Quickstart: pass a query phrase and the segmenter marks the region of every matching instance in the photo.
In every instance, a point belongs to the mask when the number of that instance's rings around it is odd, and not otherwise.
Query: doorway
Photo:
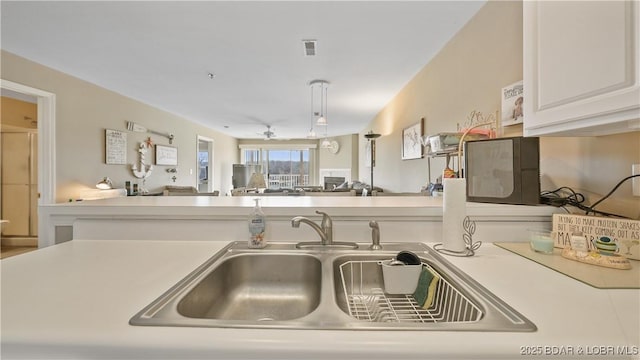
[[[197,138],[197,157],[198,181],[197,186],[198,192],[213,192],[213,166],[212,168],[213,160],[213,140],[209,138],[198,135]]]
[[[38,136],[32,136],[32,147],[38,150],[34,150],[31,155],[34,160],[32,175],[33,179],[30,183],[37,184],[31,192],[31,197],[34,201],[32,218],[37,219],[39,212],[39,206],[55,203],[55,125],[55,94],[28,86],[5,80],[0,80],[0,88],[4,92],[27,97],[35,100],[37,106],[36,113],[37,125],[34,132]],[[45,229],[42,222],[38,220],[37,224],[33,224],[32,232],[38,236],[38,246],[44,246],[40,241],[38,234],[42,234],[50,229]],[[0,191],[0,203],[3,195]],[[0,129],[5,125],[0,122]]]
[[[0,141],[0,217],[3,221],[0,243],[2,247],[0,258],[4,258],[13,253],[26,251],[37,246],[37,160],[36,156],[37,152],[37,98],[28,96],[3,89],[1,94]]]

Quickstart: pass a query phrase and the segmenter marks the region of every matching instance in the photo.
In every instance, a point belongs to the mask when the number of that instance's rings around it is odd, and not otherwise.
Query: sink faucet
[[[292,218],[291,223],[293,228],[299,228],[301,222],[307,224],[313,228],[320,236],[322,245],[331,245],[333,242],[333,229],[332,220],[328,214],[320,211],[316,211],[316,214],[324,215],[320,227],[316,223],[305,217],[299,216]]]
[[[356,249],[359,247],[356,243],[348,242],[333,242],[333,225],[331,217],[326,213],[319,211],[314,211],[318,214],[323,216],[320,226],[308,218],[301,216],[294,217],[291,221],[292,227],[296,228],[300,228],[300,223],[304,223],[308,225],[316,231],[320,237],[321,241],[319,242],[301,242],[295,245],[298,248],[302,248],[318,246],[327,247],[349,248]]]

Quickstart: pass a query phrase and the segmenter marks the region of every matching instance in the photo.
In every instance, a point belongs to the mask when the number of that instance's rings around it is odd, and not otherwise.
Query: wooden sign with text
[[[555,241],[555,247],[564,248],[570,246],[570,238],[573,233],[581,233],[586,236],[591,248],[595,250],[593,242],[603,237],[607,237],[616,243],[619,249],[619,254],[631,259],[640,260],[640,221],[637,220],[567,214],[553,214],[553,223],[552,234]]]

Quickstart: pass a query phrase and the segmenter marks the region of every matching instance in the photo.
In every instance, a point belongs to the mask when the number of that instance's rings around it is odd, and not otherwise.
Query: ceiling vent
[[[303,40],[304,52],[305,56],[316,56],[316,47],[317,41],[315,40]]]

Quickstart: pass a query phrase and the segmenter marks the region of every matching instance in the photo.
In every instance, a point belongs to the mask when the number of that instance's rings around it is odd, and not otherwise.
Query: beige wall
[[[428,159],[401,160],[401,129],[416,123],[422,116],[426,119],[425,134],[456,130],[457,123],[463,123],[473,109],[488,114],[500,110],[500,88],[522,79],[522,3],[513,1],[490,1],[446,45],[371,122],[361,133],[361,137],[370,130],[382,134],[377,143],[376,166],[374,170],[375,185],[394,192],[417,191],[428,181]],[[595,201],[615,186],[619,180],[631,174],[631,164],[640,163],[640,132],[628,134],[589,138],[543,138],[541,142],[541,173],[543,190],[552,190],[560,186],[568,186],[589,196],[591,202]],[[631,186],[629,181],[597,209],[619,213],[634,218],[640,218],[640,198],[631,198]],[[440,174],[444,166],[444,159],[432,159],[431,164],[431,182]],[[364,141],[360,145],[360,170],[363,180],[369,181],[368,171],[364,171]],[[505,135],[522,135],[521,126],[505,128]]]
[[[374,119],[361,135],[371,130],[382,135],[377,141],[374,177],[375,185],[394,192],[410,192],[417,191],[428,182],[428,159],[401,160],[401,138],[403,129],[425,118],[425,135],[456,130],[458,123],[464,123],[471,111],[476,110],[486,114],[493,113],[500,108],[500,88],[522,79],[522,6],[516,2],[501,2],[487,4],[445,46],[396,96]],[[444,166],[444,159],[433,159],[431,163],[432,181],[440,174]],[[368,180],[364,166],[364,141],[360,147],[360,173]]]
[[[156,166],[152,174],[147,180],[147,188],[152,191],[160,189],[165,185],[187,185],[196,186],[197,180],[196,155],[198,134],[214,140],[214,188],[224,193],[231,188],[231,164],[238,162],[237,153],[237,140],[203,126],[71,76],[3,51],[2,56],[2,78],[11,81],[56,94],[56,200],[60,202],[81,197],[103,176],[109,176],[117,187],[124,187],[124,181],[137,181],[130,170],[131,164],[138,162],[137,146],[150,135],[154,143],[168,145],[168,139],[157,135],[127,132],[127,165],[105,165],[105,129],[126,130],[126,121],[132,121],[159,132],[173,133],[175,137],[173,145],[178,148],[178,165],[177,182],[171,182],[172,174],[166,172],[167,166]]]
[[[546,137],[541,139],[541,172],[543,189],[554,189],[564,185],[570,187],[586,196],[589,203],[593,203],[611,191],[616,184],[624,178],[631,175],[631,165],[640,163],[640,132],[597,137],[564,138]],[[622,185],[611,197],[598,205],[596,209],[603,211],[611,212],[640,220],[640,197],[633,197],[630,179]]]
[[[356,134],[347,135],[329,138],[329,140],[334,140],[338,142],[340,146],[339,151],[335,154],[331,153],[328,149],[319,149],[319,169],[351,169],[351,180],[359,180],[358,157],[358,135]]]

